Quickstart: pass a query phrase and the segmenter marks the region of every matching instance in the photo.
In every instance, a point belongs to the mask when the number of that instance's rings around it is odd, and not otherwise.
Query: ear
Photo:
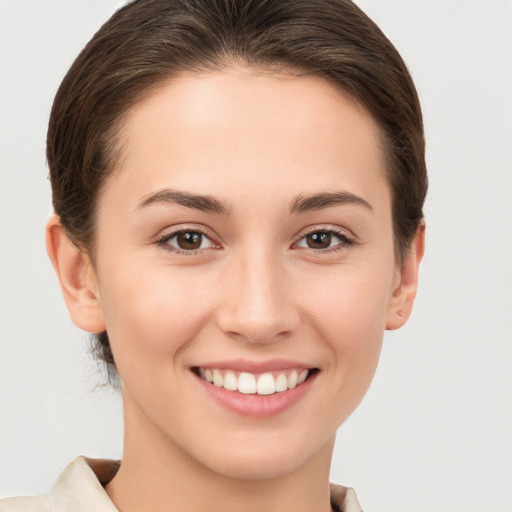
[[[98,288],[96,274],[87,254],[76,247],[69,239],[57,215],[53,214],[48,221],[46,227],[46,245],[47,251],[58,277],[66,305],[73,323],[80,328],[88,332],[100,332],[105,330],[105,325]]]
[[[414,301],[416,295],[418,282],[418,270],[424,253],[425,231],[425,226],[423,223],[419,228],[412,242],[408,253],[400,265],[397,265],[392,294],[388,307],[386,325],[386,329],[391,330],[397,329],[403,326],[411,315]]]

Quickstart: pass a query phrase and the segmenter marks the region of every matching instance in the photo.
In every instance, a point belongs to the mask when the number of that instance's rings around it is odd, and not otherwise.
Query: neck
[[[158,512],[162,511],[183,512],[193,511],[223,512],[230,509],[239,512],[279,512],[290,510],[297,512],[330,512],[329,481],[329,472],[334,440],[333,438],[305,463],[290,471],[267,478],[262,474],[255,478],[238,478],[218,472],[200,463],[173,443],[160,431],[149,432],[143,420],[136,421],[125,419],[125,431],[124,454],[120,469],[116,476],[106,487],[107,494],[121,512]]]

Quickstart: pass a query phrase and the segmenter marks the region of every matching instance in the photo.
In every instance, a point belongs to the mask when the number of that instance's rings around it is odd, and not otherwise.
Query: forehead
[[[318,77],[259,72],[242,68],[228,70],[197,74],[184,74],[161,85],[132,107],[124,119],[118,134],[122,148],[121,164],[107,188],[132,185],[141,195],[168,186],[193,192],[224,195],[236,185],[239,197],[251,198],[251,192],[264,190],[276,196],[276,191],[295,193],[343,187],[360,194],[365,184],[377,184],[388,194],[378,126],[363,107],[328,81]]]

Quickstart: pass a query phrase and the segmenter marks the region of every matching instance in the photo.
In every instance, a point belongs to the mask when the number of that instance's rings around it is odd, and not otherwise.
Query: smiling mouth
[[[193,372],[202,379],[219,388],[248,395],[271,395],[284,392],[293,389],[302,384],[313,374],[319,371],[316,369],[306,369],[300,368],[269,372],[258,374],[225,369],[194,367]]]

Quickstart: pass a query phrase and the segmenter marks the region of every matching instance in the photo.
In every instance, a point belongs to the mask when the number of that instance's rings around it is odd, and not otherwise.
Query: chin
[[[217,461],[210,469],[227,478],[232,479],[250,481],[258,481],[276,479],[282,478],[297,471],[306,462],[298,458],[296,454],[289,456],[280,452],[271,456],[265,450],[263,456],[251,457],[244,454],[238,454],[234,457],[222,457],[222,460]]]
[[[196,460],[208,470],[231,479],[251,481],[257,481],[282,478],[298,471],[305,466],[313,459],[326,458],[329,462],[334,445],[335,433],[326,442],[321,443],[318,435],[317,443],[309,443],[305,440],[281,439],[271,440],[261,437],[252,439],[242,443],[232,443],[230,449],[220,449],[214,453],[204,450]]]

